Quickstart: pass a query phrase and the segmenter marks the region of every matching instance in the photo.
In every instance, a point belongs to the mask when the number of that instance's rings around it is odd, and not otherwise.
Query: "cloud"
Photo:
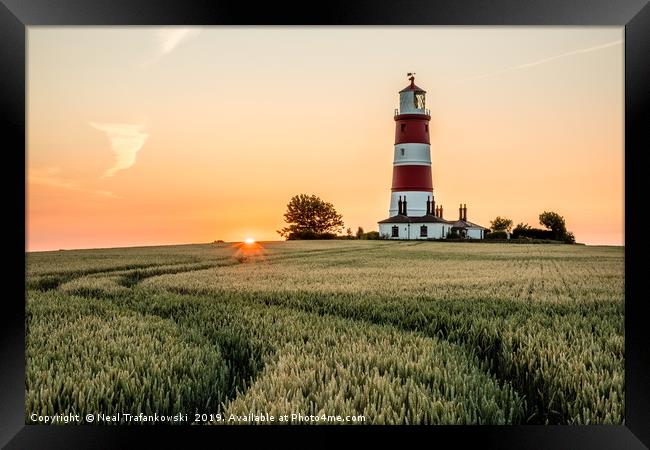
[[[156,31],[155,38],[158,46],[156,50],[156,54],[150,59],[144,62],[144,66],[155,63],[164,56],[170,53],[182,43],[187,42],[195,38],[200,34],[201,30],[196,28],[164,28]]]
[[[124,124],[99,123],[91,122],[90,125],[99,130],[105,132],[110,141],[112,150],[116,159],[115,164],[104,173],[103,177],[112,177],[117,171],[126,169],[132,166],[136,160],[136,154],[142,147],[149,136],[141,131],[142,125]]]
[[[108,198],[121,198],[109,191],[105,190],[101,190],[87,189],[80,185],[78,181],[65,178],[60,175],[61,170],[57,167],[48,167],[50,168],[38,169],[40,168],[30,169],[27,178],[29,183],[65,189],[75,191],[88,193]]]
[[[461,82],[478,80],[503,74],[509,72],[531,67],[539,65],[562,58],[579,54],[592,52],[622,44],[624,40],[618,40],[607,43],[582,49],[575,50],[557,55],[545,58],[535,61],[527,63],[509,67],[492,72],[471,77],[460,80]]]

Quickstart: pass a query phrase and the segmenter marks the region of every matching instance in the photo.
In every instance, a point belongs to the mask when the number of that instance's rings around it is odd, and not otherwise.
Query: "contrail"
[[[459,80],[459,82],[473,81],[498,75],[508,72],[526,68],[535,66],[558,59],[578,54],[587,53],[611,47],[622,44],[624,40],[615,41],[595,46],[576,50],[545,58],[532,62],[509,67],[492,72],[471,77]]]
[[[156,62],[166,55],[170,53],[177,48],[179,44],[189,41],[197,37],[201,33],[201,29],[191,28],[167,28],[160,30],[158,30],[155,36],[158,42],[158,48],[156,54],[151,58],[143,62],[142,67],[147,66]]]

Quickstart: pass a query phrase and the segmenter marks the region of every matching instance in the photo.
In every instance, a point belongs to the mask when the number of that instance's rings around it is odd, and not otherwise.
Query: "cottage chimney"
[[[443,218],[443,207],[444,206],[440,205],[439,212],[439,217],[442,218]]]
[[[463,206],[464,205],[460,204],[459,209],[459,220],[463,220]]]
[[[426,215],[432,214],[431,213],[431,206],[430,197],[427,198],[426,207]]]
[[[431,214],[432,214],[436,216],[437,216],[437,211],[435,204],[435,198],[433,195],[431,203]],[[434,209],[436,211],[435,215],[434,213]]]
[[[402,213],[402,200],[401,196],[399,196],[398,205],[398,215],[401,215]]]
[[[465,203],[463,206],[463,220],[467,221],[467,208]]]
[[[403,213],[406,217],[407,213],[407,206],[406,195],[404,196],[403,205]]]

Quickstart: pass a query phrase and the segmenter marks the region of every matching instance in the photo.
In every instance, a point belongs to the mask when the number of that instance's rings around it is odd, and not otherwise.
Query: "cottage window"
[[[399,230],[398,226],[393,226],[392,229],[392,237],[398,237],[399,235]]]
[[[427,237],[428,235],[428,227],[425,225],[424,225],[420,227],[420,237]]]

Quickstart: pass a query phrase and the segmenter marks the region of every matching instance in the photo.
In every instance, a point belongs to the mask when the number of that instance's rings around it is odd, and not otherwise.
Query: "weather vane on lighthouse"
[[[415,73],[414,72],[412,73],[407,73],[408,79],[410,80],[411,84],[414,84],[414,80],[415,76],[414,78]]]

